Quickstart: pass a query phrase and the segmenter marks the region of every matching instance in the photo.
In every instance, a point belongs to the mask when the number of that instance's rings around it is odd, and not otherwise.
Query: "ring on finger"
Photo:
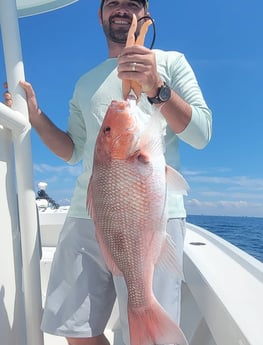
[[[134,63],[131,63],[131,69],[134,73],[136,71],[136,67],[137,63],[136,62],[132,62]]]

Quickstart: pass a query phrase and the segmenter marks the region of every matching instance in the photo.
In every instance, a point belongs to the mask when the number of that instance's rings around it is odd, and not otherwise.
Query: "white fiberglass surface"
[[[19,16],[20,17],[28,16],[45,12],[57,9],[73,3],[77,1],[78,0],[16,0],[17,7]]]

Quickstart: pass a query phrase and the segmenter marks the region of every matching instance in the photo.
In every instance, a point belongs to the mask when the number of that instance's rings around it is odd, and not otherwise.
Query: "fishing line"
[[[151,20],[153,28],[153,36],[151,44],[149,48],[150,49],[152,49],[154,45],[156,38],[156,28],[154,19],[150,16],[146,15],[148,16],[144,16],[139,19],[138,18],[138,22],[144,19],[148,19]]]

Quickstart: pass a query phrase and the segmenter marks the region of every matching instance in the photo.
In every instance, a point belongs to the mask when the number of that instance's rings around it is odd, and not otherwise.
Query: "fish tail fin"
[[[146,308],[128,308],[128,315],[130,335],[130,341],[131,345],[145,345],[164,344],[185,345],[189,345],[182,331],[178,326],[169,316],[161,306],[155,299],[151,306]]]

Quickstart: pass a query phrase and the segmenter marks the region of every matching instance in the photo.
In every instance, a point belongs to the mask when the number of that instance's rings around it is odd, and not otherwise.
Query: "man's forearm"
[[[73,151],[74,146],[73,142],[71,138],[68,134],[56,127],[54,123],[41,111],[33,124],[31,120],[32,127],[34,128],[42,140],[49,149],[58,156],[67,162],[71,158]]]
[[[178,134],[179,133],[183,131],[187,126],[190,123],[192,115],[192,110],[191,106],[172,90],[171,93],[171,97],[169,101],[163,104],[157,105],[157,106],[160,110],[162,114],[165,118],[168,124],[173,131]]]

